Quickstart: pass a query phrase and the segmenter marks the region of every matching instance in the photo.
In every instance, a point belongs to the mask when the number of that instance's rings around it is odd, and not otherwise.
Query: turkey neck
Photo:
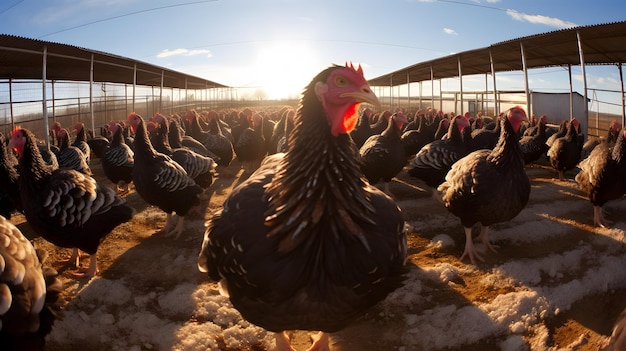
[[[389,138],[396,137],[400,138],[400,129],[397,124],[395,118],[391,117],[389,121],[387,128],[383,131],[382,135]]]
[[[335,138],[331,135],[324,111],[314,95],[308,97],[305,93],[297,114],[294,128],[289,138],[289,150],[283,158],[275,176],[267,187],[266,192],[269,197],[269,205],[265,224],[271,228],[268,236],[276,236],[283,238],[278,250],[284,253],[290,251],[314,234],[328,234],[336,238],[352,235],[357,237],[368,248],[361,225],[372,222],[374,210],[369,201],[368,185],[359,167],[356,157],[358,151],[355,145],[347,134],[341,134]]]
[[[524,167],[524,163],[522,153],[517,139],[517,135],[507,118],[505,118],[500,122],[501,126],[501,132],[497,143],[493,150],[489,155],[487,159],[488,161],[493,163],[499,167],[503,167],[506,169],[509,167]]]
[[[113,134],[111,142],[110,147],[116,147],[122,144],[125,144],[125,139],[122,130],[121,126],[117,131]]]
[[[75,143],[80,142],[86,142],[87,140],[85,130],[83,126],[78,132],[74,141]]]
[[[157,152],[153,147],[149,139],[143,119],[140,119],[137,128],[134,141],[135,151],[135,155],[140,154],[151,158],[155,156]],[[140,160],[141,158],[135,156],[135,163],[138,159]]]
[[[24,146],[24,150],[19,163],[19,172],[18,182],[29,189],[27,193],[21,192],[22,196],[26,194],[36,194],[39,192],[39,182],[52,174],[52,170],[44,161],[33,137],[29,136]]]
[[[626,153],[626,149],[625,145],[626,141],[623,135],[619,135],[623,133],[618,133],[617,139],[612,151],[611,157],[618,165],[623,166],[624,166],[624,154]]]

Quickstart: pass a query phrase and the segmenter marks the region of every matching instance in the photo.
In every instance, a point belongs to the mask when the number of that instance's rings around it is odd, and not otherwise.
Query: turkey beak
[[[381,106],[380,101],[371,89],[369,85],[365,84],[358,91],[348,92],[341,94],[341,97],[350,97],[354,98],[357,102],[364,103],[368,103],[374,106],[376,110],[380,110]]]

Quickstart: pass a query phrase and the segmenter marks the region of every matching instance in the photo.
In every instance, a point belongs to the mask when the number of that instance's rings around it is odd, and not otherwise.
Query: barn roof
[[[594,64],[598,65],[622,63],[626,62],[626,21],[577,27],[524,37],[502,42],[483,48],[461,52],[440,58],[415,64],[369,80],[371,86],[395,86],[415,82],[431,80],[431,66],[434,80],[459,76],[459,60],[460,58],[462,75],[484,74],[491,73],[491,60],[493,60],[494,72],[523,70],[521,48],[522,44],[527,68],[538,68],[569,65],[580,65],[579,44],[577,33],[581,34],[580,39],[585,65]]]
[[[10,35],[1,34],[0,39],[0,79],[43,79],[43,52],[46,47],[46,79],[51,80],[84,81],[90,81],[91,61],[93,55],[93,82],[107,82],[131,84],[135,83],[134,74],[136,66],[136,85],[160,86],[163,77],[163,86],[168,88],[195,89],[218,88],[227,86],[208,80],[132,59],[107,53],[69,45]]]

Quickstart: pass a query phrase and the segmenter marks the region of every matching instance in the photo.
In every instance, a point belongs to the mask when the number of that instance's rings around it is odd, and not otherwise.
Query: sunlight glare
[[[258,84],[264,91],[269,99],[277,99],[298,98],[303,89],[310,81],[317,72],[314,56],[309,47],[305,43],[283,42],[275,42],[258,50],[256,73],[258,74]]]

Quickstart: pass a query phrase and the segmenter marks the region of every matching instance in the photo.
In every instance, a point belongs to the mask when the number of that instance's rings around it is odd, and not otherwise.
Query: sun
[[[269,99],[279,99],[298,98],[303,89],[309,82],[315,74],[317,67],[314,63],[315,59],[310,47],[304,43],[275,41],[268,45],[265,45],[258,50],[255,71],[258,76],[257,81]]]

